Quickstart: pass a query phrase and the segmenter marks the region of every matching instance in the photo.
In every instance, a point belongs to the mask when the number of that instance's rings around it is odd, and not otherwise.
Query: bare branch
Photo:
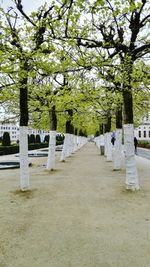
[[[36,27],[36,25],[24,11],[23,9],[22,0],[15,0],[15,2],[16,6],[19,11],[27,20],[29,22],[35,27]]]

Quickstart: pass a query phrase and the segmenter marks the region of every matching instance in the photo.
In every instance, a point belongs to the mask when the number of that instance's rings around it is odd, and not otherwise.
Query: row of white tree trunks
[[[68,157],[78,149],[80,148],[87,142],[87,138],[79,136],[76,136],[72,134],[66,133],[65,136],[63,147],[61,155],[60,161],[65,161],[65,158]],[[57,132],[55,131],[50,131],[50,137],[49,146],[48,155],[47,166],[47,170],[51,170],[51,171],[55,169],[55,154],[56,140],[56,136]]]
[[[72,134],[66,133],[65,136],[65,138],[60,160],[63,161],[65,161],[66,157],[68,157],[77,150],[81,148],[81,147],[87,143],[87,138],[80,136],[76,136]]]
[[[116,130],[114,149],[111,143],[111,133],[106,133],[104,137],[102,136],[96,138],[95,140],[99,148],[104,145],[105,149],[105,155],[107,161],[113,161],[113,170],[117,170],[121,169],[122,156],[125,155],[126,173],[126,178],[125,182],[126,186],[126,189],[130,189],[134,191],[139,189],[139,182],[136,164],[135,158],[134,147],[134,131],[133,124],[125,124],[124,127],[124,152],[122,152],[122,131],[119,129]],[[20,138],[20,186],[22,191],[29,190],[29,184],[28,161],[28,146],[27,133],[28,129],[23,125],[20,129],[20,136],[23,138]],[[69,156],[87,142],[87,138],[83,137],[75,136],[71,134],[66,134],[65,137],[63,148],[60,161],[65,161],[65,158]],[[55,166],[55,155],[56,135],[56,131],[50,131],[50,137],[48,157],[47,164],[47,170],[54,170]]]
[[[22,191],[26,191],[29,190],[30,186],[29,181],[28,160],[28,127],[24,126],[20,126],[20,137],[21,135],[20,142],[20,187]],[[63,161],[73,153],[87,143],[87,138],[79,136],[76,136],[72,134],[65,134],[65,138],[63,147],[60,160]],[[56,131],[50,131],[49,147],[48,152],[48,156],[46,169],[49,170],[54,170],[55,168],[55,157],[56,137]]]
[[[135,157],[134,140],[134,129],[133,124],[125,124],[123,128],[124,136],[124,147],[122,144],[122,129],[116,129],[115,134],[115,138],[114,147],[111,142],[112,133],[106,133],[95,138],[95,140],[96,144],[99,149],[104,146],[104,154],[106,158],[106,161],[112,161],[113,163],[113,170],[120,170],[122,167],[123,157],[125,158],[125,162],[126,174],[125,183],[126,189],[130,189],[130,190],[134,191],[139,189],[139,181],[136,163]]]

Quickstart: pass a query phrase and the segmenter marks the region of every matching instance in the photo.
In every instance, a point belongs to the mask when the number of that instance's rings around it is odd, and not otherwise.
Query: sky
[[[22,0],[22,3],[24,7],[24,10],[28,13],[35,11],[37,8],[46,2],[51,4],[51,1],[50,0],[44,1],[46,0]],[[6,11],[7,9],[7,8],[14,5],[12,0],[0,0],[0,6],[4,8]]]

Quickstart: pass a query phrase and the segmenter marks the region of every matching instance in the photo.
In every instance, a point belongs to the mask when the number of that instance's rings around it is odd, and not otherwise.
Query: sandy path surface
[[[73,155],[64,163],[59,162],[59,152],[57,152],[57,158],[56,171],[50,172],[46,171],[43,166],[46,162],[46,158],[34,158],[30,160],[34,163],[30,170],[30,178],[31,190],[28,192],[19,192],[19,169],[13,170],[0,170],[0,267],[150,267],[150,161],[141,158],[137,158],[138,167],[141,186],[141,190],[135,193],[127,192],[124,188],[124,179],[125,175],[124,170],[116,172],[112,171],[112,163],[108,163],[104,157],[100,155],[98,150],[93,143],[89,143]]]

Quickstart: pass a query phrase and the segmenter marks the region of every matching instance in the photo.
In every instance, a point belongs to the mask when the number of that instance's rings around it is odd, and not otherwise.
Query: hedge
[[[4,155],[13,154],[19,153],[19,145],[17,144],[18,145],[4,146],[0,146],[0,155]],[[28,150],[32,150],[37,149],[44,148],[48,147],[48,143],[46,142],[44,143],[39,143],[29,144],[28,146]],[[63,144],[63,141],[56,141],[56,145],[59,145]]]
[[[11,146],[0,146],[0,155],[4,155],[13,154],[19,153],[19,145],[13,145]],[[44,148],[48,147],[48,143],[42,143],[40,144],[29,144],[28,146],[28,150],[32,150],[37,149]]]
[[[138,142],[138,147],[150,149],[150,142],[149,141],[141,140],[139,141]]]
[[[17,145],[14,145],[10,146],[0,146],[0,155],[5,155],[18,153],[19,151],[19,146]]]

